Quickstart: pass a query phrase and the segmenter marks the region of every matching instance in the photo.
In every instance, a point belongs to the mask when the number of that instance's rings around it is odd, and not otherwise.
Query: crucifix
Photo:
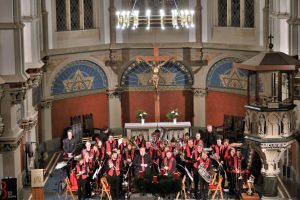
[[[159,54],[159,50],[158,46],[154,46],[153,52],[153,56],[137,56],[136,59],[139,62],[144,62],[149,66],[151,67],[152,71],[152,75],[150,80],[148,81],[152,83],[156,92],[155,93],[155,122],[160,122],[160,108],[159,89],[159,85],[160,77],[159,75],[161,67],[168,62],[172,60],[174,60],[177,58],[174,56],[160,56]],[[162,60],[162,63],[158,63],[161,62]],[[149,63],[152,62],[152,64]]]

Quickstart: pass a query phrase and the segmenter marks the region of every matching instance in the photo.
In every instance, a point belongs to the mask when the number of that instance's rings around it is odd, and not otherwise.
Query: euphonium
[[[213,178],[205,168],[204,165],[204,163],[201,163],[198,167],[198,172],[201,177],[208,183],[209,183],[211,182]]]

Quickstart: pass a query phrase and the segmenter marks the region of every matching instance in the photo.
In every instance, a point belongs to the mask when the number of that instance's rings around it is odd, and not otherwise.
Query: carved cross
[[[152,68],[152,76],[150,80],[153,84],[156,91],[155,102],[155,121],[158,122],[160,121],[160,103],[158,90],[159,82],[159,76],[160,68],[169,61],[171,60],[175,60],[177,58],[174,56],[160,56],[159,54],[159,50],[158,46],[155,45],[153,51],[153,56],[137,56],[136,59],[139,62],[143,61],[149,66]],[[154,63],[152,64],[148,63],[150,62]],[[160,63],[158,63],[162,61],[164,62]]]

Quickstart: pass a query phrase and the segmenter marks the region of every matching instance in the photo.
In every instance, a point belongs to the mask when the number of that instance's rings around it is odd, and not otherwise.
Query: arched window
[[[92,29],[95,27],[94,24],[94,10],[93,12],[94,7],[93,0],[56,0],[56,30],[59,31],[81,30],[86,29]]]

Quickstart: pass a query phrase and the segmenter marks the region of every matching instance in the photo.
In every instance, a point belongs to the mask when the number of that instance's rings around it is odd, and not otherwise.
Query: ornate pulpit
[[[293,85],[294,79],[300,65],[299,61],[281,52],[274,52],[271,50],[268,52],[264,52],[242,63],[235,63],[234,67],[248,71],[248,105],[245,106],[246,110],[244,134],[245,134],[245,141],[251,150],[251,152],[258,152],[263,163],[261,171],[264,180],[263,193],[264,199],[272,199],[277,197],[277,187],[278,175],[280,172],[279,161],[287,146],[293,142],[296,129],[296,113],[295,108],[296,106],[293,102],[294,97],[293,90]]]

